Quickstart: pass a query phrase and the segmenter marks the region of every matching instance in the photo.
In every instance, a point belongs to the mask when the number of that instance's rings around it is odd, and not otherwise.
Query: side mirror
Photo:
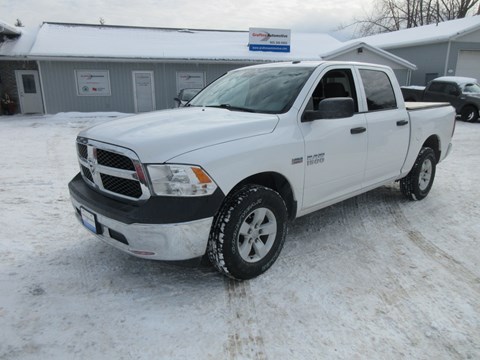
[[[337,98],[330,98],[322,100],[319,104],[318,110],[306,110],[302,117],[302,122],[308,122],[320,119],[331,119],[348,118],[353,116],[355,112],[354,102],[352,98],[346,97],[339,97]]]

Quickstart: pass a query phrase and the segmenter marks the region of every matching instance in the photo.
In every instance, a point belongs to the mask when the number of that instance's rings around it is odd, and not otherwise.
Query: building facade
[[[441,76],[463,76],[475,78],[480,81],[480,16],[465,18],[414,28],[366,37],[358,40],[380,48],[399,57],[415,64],[419,69],[412,74],[411,85],[424,85],[434,78]]]
[[[239,67],[268,62],[337,60],[366,61],[392,66],[402,84],[407,84],[415,65],[383,50],[364,43],[345,44],[326,34],[302,34],[292,33],[287,52],[251,51],[248,31],[230,31],[174,29],[56,23],[44,23],[35,31],[17,30],[0,45],[0,77],[5,78],[5,84],[18,105],[17,111],[22,113],[95,112],[114,112],[136,113],[175,107],[175,98],[181,89],[202,88],[226,72]]]

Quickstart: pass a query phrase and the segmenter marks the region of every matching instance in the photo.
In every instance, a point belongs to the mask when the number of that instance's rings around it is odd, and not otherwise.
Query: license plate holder
[[[80,208],[81,217],[83,225],[89,230],[96,234],[100,233],[99,232],[98,230],[99,228],[95,214],[89,211],[82,207],[83,208]]]

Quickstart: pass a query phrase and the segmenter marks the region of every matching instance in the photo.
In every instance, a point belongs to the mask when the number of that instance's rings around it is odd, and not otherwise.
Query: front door
[[[42,95],[41,95],[38,71],[32,70],[16,70],[15,73],[19,98],[20,103],[21,113],[25,114],[32,113],[43,113],[43,108]]]
[[[330,67],[322,77],[315,89],[309,102],[312,109],[316,110],[319,102],[326,98],[339,97],[352,97],[355,103],[356,113],[351,118],[323,119],[300,123],[305,143],[305,173],[303,209],[307,210],[359,190],[362,186],[367,155],[367,126],[365,114],[358,112],[358,102],[352,68],[338,67]]]
[[[155,110],[155,97],[154,86],[153,71],[133,71],[134,102],[135,106],[135,112],[147,112]]]

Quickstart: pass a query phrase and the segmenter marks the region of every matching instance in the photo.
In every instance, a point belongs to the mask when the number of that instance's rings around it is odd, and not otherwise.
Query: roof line
[[[346,53],[356,48],[364,47],[377,54],[385,57],[396,63],[406,67],[412,70],[417,70],[417,66],[414,64],[402,58],[395,55],[376,46],[373,46],[367,43],[360,41],[347,45],[343,47],[322,55],[322,59],[326,59],[345,54]]]
[[[236,33],[249,33],[245,30],[230,30],[208,29],[203,29],[181,28],[155,27],[134,26],[118,25],[106,25],[96,24],[74,23],[52,22],[47,21],[42,23],[44,24],[64,26],[78,26],[85,27],[108,28],[116,28],[131,29],[154,30],[161,30],[182,31],[186,31],[184,32],[193,31],[215,32]]]

